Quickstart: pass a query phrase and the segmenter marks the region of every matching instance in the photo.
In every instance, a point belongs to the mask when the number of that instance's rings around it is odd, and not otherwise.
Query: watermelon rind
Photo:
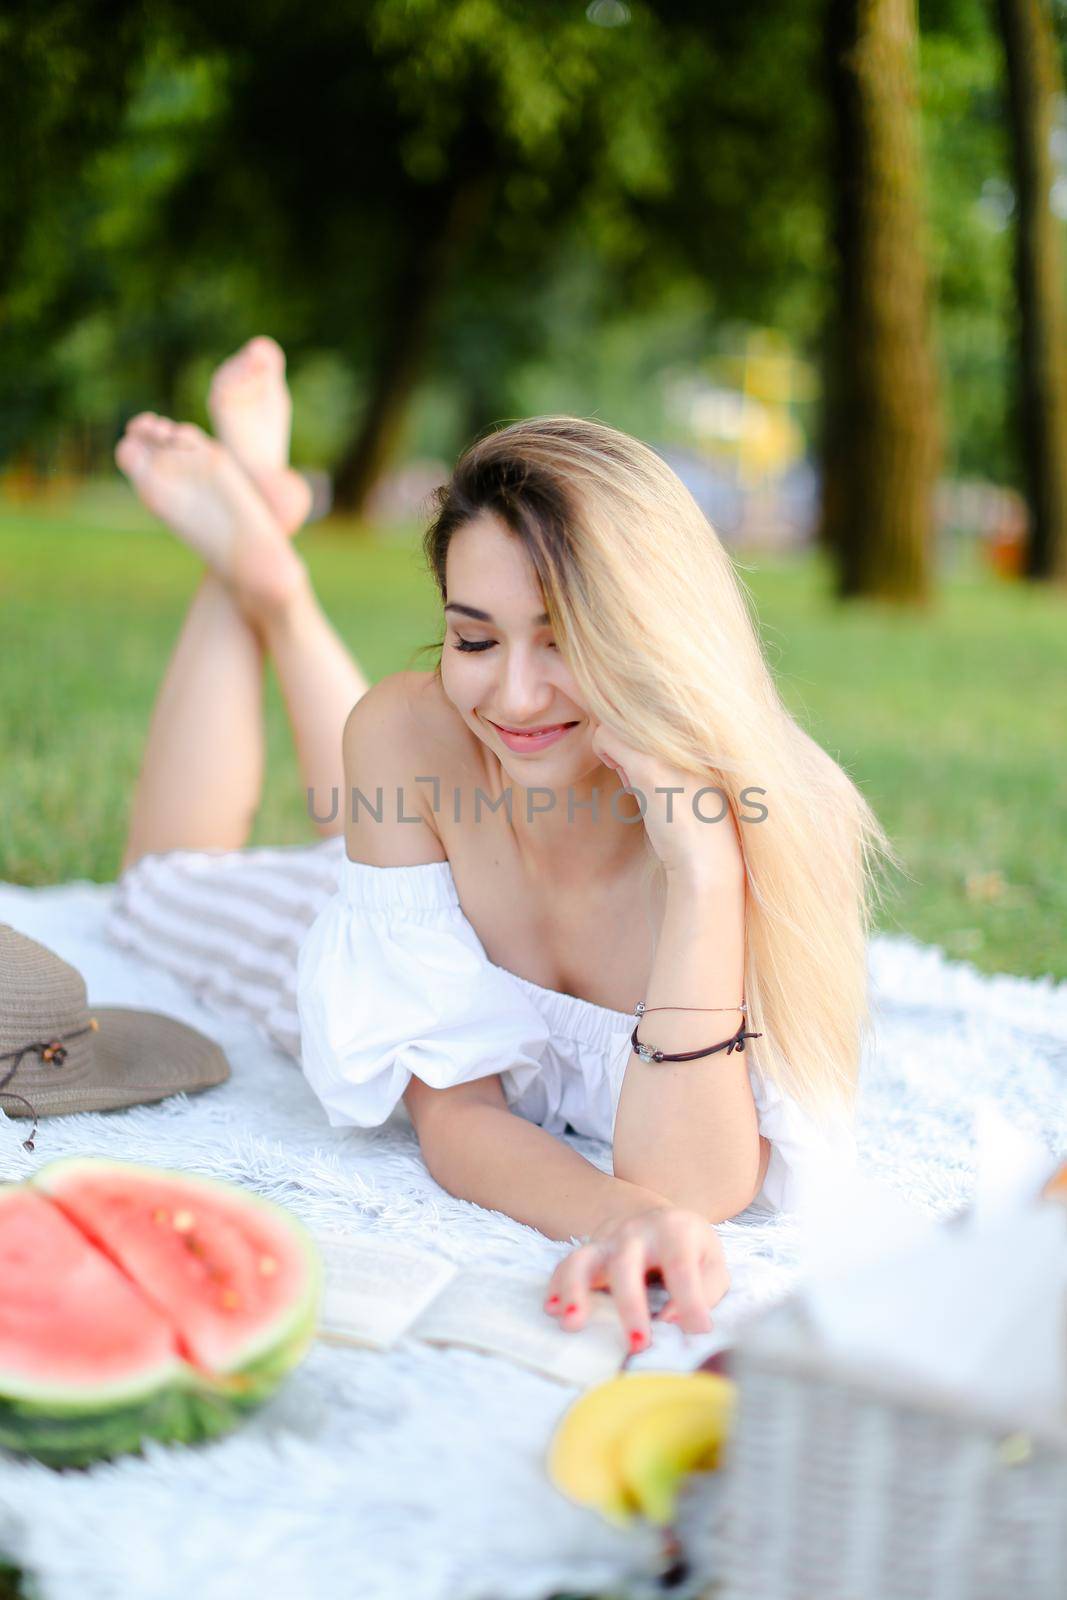
[[[140,1451],[149,1439],[168,1444],[191,1444],[218,1437],[234,1429],[245,1413],[267,1397],[259,1394],[254,1399],[225,1397],[207,1388],[178,1383],[160,1391],[138,1406],[82,1412],[81,1417],[49,1418],[20,1406],[0,1402],[0,1447],[56,1467],[81,1467],[98,1460]]]
[[[85,1414],[99,1411],[102,1406],[119,1408],[149,1401],[168,1385],[181,1383],[186,1365],[178,1356],[171,1362],[161,1364],[135,1381],[94,1384],[89,1391],[84,1384],[66,1385],[41,1378],[28,1379],[23,1375],[0,1370],[0,1404],[16,1404],[27,1414],[76,1420]]]
[[[63,1186],[82,1172],[92,1177],[110,1169],[129,1179],[142,1179],[147,1185],[170,1180],[193,1193],[198,1189],[232,1207],[236,1197],[250,1208],[259,1210],[272,1226],[288,1233],[305,1261],[306,1275],[304,1290],[283,1315],[266,1324],[236,1349],[219,1369],[219,1373],[242,1373],[262,1356],[284,1351],[295,1341],[306,1351],[305,1332],[310,1318],[314,1330],[322,1294],[322,1270],[318,1250],[308,1230],[287,1211],[255,1193],[231,1183],[179,1170],[91,1157],[71,1157],[48,1163],[27,1180],[62,1205]],[[282,1370],[287,1371],[296,1361],[288,1361]]]

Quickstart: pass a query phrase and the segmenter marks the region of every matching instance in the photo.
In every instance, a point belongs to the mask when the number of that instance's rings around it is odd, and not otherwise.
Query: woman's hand
[[[668,871],[709,873],[718,879],[733,881],[745,874],[739,833],[726,793],[709,780],[670,766],[639,751],[609,727],[593,718],[592,749],[600,760],[618,773],[625,788],[640,792],[644,806],[643,824],[654,852]]]
[[[651,1318],[647,1293],[647,1278],[658,1271],[670,1295],[658,1319],[677,1322],[687,1333],[710,1332],[709,1308],[719,1304],[731,1282],[719,1238],[713,1225],[697,1213],[665,1203],[648,1211],[604,1224],[559,1263],[551,1277],[544,1309],[551,1315],[557,1315],[564,1330],[575,1331],[585,1326],[592,1292],[607,1289],[613,1297],[630,1351],[644,1349],[650,1341]]]

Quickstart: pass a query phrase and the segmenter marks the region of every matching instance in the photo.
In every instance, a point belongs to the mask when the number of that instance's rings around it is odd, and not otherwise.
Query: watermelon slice
[[[138,1400],[177,1378],[183,1365],[172,1327],[107,1258],[87,1247],[84,1237],[52,1204],[25,1185],[0,1188],[0,1369],[5,1399],[33,1400],[45,1385],[54,1402],[75,1410],[88,1400],[93,1406]]]
[[[140,1448],[145,1438],[190,1442],[222,1433],[268,1396],[305,1353],[317,1326],[321,1268],[312,1240],[289,1213],[235,1186],[176,1172],[103,1160],[75,1159],[49,1164],[24,1185],[0,1184],[0,1447],[35,1456],[54,1465],[74,1465]]]

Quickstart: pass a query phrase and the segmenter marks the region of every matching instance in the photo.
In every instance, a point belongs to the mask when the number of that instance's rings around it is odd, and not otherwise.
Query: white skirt
[[[296,1004],[296,964],[300,943],[318,912],[336,891],[345,848],[342,834],[307,845],[198,851],[181,849],[144,855],[119,875],[104,928],[110,941],[174,975],[207,1005],[255,1024],[278,1049],[300,1062],[300,1032]]]

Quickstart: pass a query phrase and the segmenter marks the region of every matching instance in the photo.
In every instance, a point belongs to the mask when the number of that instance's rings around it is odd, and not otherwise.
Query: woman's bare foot
[[[116,462],[132,484],[143,503],[212,567],[231,589],[244,614],[252,620],[281,605],[306,578],[306,569],[264,502],[226,447],[192,424],[179,424],[149,412],[133,417],[115,451]]]
[[[290,534],[303,524],[310,510],[312,495],[307,481],[288,466],[292,405],[285,379],[285,358],[280,346],[268,336],[259,336],[250,340],[215,371],[210,385],[208,407],[216,435],[252,479],[284,531]]]

